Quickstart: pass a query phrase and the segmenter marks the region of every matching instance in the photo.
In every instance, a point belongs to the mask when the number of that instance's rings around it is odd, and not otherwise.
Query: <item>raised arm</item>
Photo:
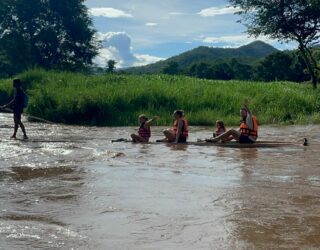
[[[155,116],[153,117],[147,121],[146,122],[147,125],[150,125],[151,123],[159,118],[159,116]]]
[[[252,114],[249,108],[249,100],[246,98],[245,97],[243,104],[244,108],[246,109],[248,114],[252,115]]]

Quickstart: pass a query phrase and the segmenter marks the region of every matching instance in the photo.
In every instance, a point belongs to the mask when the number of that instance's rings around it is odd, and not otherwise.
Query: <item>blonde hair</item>
[[[223,128],[225,128],[225,125],[223,121],[221,120],[217,120],[216,123],[216,125],[219,125]]]
[[[139,119],[143,119],[147,121],[148,119],[146,115],[145,114],[141,114],[140,116],[139,114]]]

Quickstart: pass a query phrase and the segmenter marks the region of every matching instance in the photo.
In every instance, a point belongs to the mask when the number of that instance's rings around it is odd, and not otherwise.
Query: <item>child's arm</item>
[[[176,134],[175,143],[178,143],[180,136],[182,132],[183,122],[180,120],[179,119],[178,125],[178,129]]]
[[[146,125],[150,125],[153,121],[158,119],[159,117],[160,116],[155,116],[153,117],[147,121],[146,120]]]
[[[250,129],[253,129],[253,123],[252,116],[253,116],[251,111],[250,110],[248,106],[249,106],[249,102],[248,99],[244,99],[244,107],[246,108],[247,114],[246,121],[245,121],[247,125],[248,125]]]

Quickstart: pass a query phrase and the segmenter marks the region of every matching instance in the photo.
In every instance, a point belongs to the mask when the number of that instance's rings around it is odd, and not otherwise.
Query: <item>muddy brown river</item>
[[[30,139],[26,141],[9,139],[13,129],[10,115],[0,113],[0,249],[225,249],[318,249],[320,245],[320,126],[261,127],[260,138],[264,140],[299,142],[305,137],[309,138],[310,146],[292,146],[277,148],[228,148],[185,145],[175,146],[147,144],[111,143],[112,139],[128,136],[137,129],[131,127],[101,128],[25,123]],[[211,136],[211,128],[191,127],[190,141]],[[162,127],[153,127],[153,140],[161,138]]]

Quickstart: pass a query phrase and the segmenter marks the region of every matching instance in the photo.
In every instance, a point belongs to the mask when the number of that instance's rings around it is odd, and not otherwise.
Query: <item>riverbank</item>
[[[148,75],[138,76],[132,75],[110,74],[99,76],[74,73],[37,70],[32,70],[19,75],[23,82],[30,98],[29,105],[26,112],[30,115],[40,117],[47,120],[60,123],[101,126],[120,126],[137,125],[137,116],[143,113],[149,116],[157,115],[161,117],[155,125],[169,125],[171,121],[171,112],[176,109],[184,109],[191,125],[213,125],[215,120],[223,119],[228,126],[239,125],[239,110],[245,97],[249,99],[251,109],[258,117],[260,124],[297,124],[320,123],[320,96],[319,90],[315,91],[308,85],[286,82],[273,82],[269,83],[259,82],[205,80],[181,76],[155,75]],[[12,95],[11,79],[0,80],[0,104],[6,103]]]

